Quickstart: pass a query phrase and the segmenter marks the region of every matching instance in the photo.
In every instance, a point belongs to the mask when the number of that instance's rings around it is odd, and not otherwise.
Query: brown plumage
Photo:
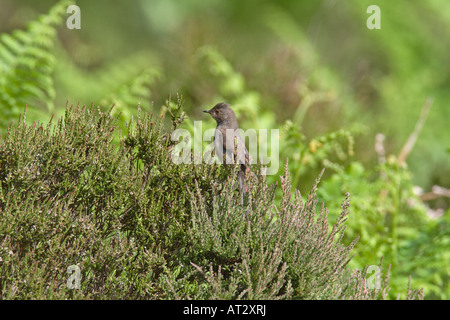
[[[224,103],[217,103],[212,109],[203,111],[209,114],[215,119],[217,124],[214,142],[216,153],[220,159],[225,155],[225,163],[230,164],[235,162],[233,161],[235,155],[240,166],[238,174],[239,188],[245,194],[244,181],[246,167],[249,162],[249,154],[244,142],[236,129],[239,129],[235,114],[228,104]],[[219,139],[220,135],[223,139]]]

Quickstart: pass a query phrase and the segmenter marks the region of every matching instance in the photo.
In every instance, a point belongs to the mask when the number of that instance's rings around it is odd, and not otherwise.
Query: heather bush
[[[326,207],[317,208],[317,182],[306,199],[291,188],[288,167],[281,179],[282,200],[280,206],[274,203],[276,185],[269,185],[258,167],[249,169],[246,182],[249,191],[242,204],[235,177],[236,167],[225,168],[219,165],[199,164],[172,164],[171,152],[177,142],[171,140],[171,134],[182,122],[185,117],[179,100],[176,107],[168,105],[169,120],[140,112],[128,122],[126,134],[118,131],[117,117],[93,107],[68,106],[65,115],[55,123],[26,125],[25,115],[2,136],[0,143],[0,291],[2,299],[63,299],[160,299],[183,298],[218,299],[309,299],[377,298],[387,290],[387,283],[375,290],[367,290],[364,271],[349,273],[346,267],[356,240],[346,245],[341,242],[349,209],[349,197],[344,198],[341,213],[329,231]],[[77,266],[81,274],[79,289],[73,289],[68,284],[70,266]],[[420,292],[412,291],[407,296],[415,296]]]

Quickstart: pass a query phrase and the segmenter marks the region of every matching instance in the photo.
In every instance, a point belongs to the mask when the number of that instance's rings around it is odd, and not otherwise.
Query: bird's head
[[[214,107],[209,110],[204,110],[203,112],[210,114],[216,121],[218,124],[223,122],[225,121],[229,121],[236,120],[236,117],[233,111],[229,106],[229,104],[221,102],[221,103],[216,104]]]

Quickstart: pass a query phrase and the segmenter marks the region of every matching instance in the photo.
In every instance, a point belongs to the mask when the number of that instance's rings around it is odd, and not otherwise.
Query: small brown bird
[[[217,103],[212,109],[203,111],[209,114],[215,119],[217,124],[214,142],[215,150],[219,158],[223,159],[224,154],[225,155],[227,164],[234,163],[233,159],[235,154],[240,165],[238,174],[239,188],[245,195],[244,180],[246,167],[249,162],[249,154],[242,139],[237,130],[239,129],[235,113],[233,111],[227,103]],[[219,139],[220,135],[223,139]]]

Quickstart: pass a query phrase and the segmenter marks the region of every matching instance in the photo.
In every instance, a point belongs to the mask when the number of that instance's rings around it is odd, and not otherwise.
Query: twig
[[[429,192],[424,193],[420,194],[420,199],[423,201],[427,201],[435,199],[442,197],[446,197],[450,198],[450,189],[447,189],[443,187],[438,186],[434,185],[436,186],[433,186],[431,191]]]
[[[386,158],[384,144],[385,137],[382,133],[378,133],[375,137],[375,152],[377,153],[378,157],[378,162],[379,164],[383,164],[386,162]]]
[[[411,133],[398,156],[398,160],[400,164],[404,164],[406,160],[410,152],[411,152],[422,129],[431,107],[434,101],[433,97],[428,97],[425,102],[420,115],[413,132]]]

